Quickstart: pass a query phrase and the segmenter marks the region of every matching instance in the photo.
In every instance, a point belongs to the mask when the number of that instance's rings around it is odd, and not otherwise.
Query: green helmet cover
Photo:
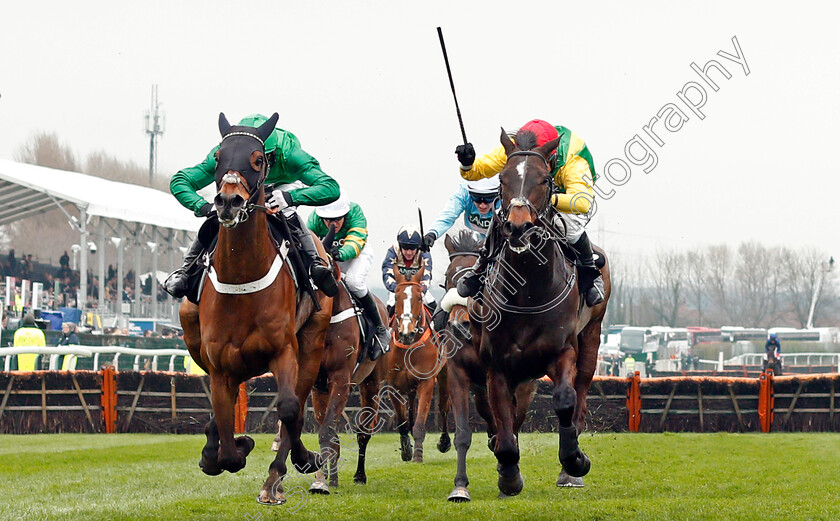
[[[252,114],[243,118],[238,124],[240,126],[248,126],[257,128],[268,120],[268,117],[261,114]],[[278,133],[276,128],[268,137],[265,141],[265,151],[267,154],[274,151],[278,145]]]

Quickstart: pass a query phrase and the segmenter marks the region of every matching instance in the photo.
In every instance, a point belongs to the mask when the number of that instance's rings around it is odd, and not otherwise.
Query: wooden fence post
[[[245,433],[245,427],[248,410],[248,398],[246,382],[244,382],[239,385],[238,398],[235,407],[235,433]]]
[[[759,391],[758,410],[759,420],[762,432],[770,432],[772,427],[774,412],[774,400],[773,381],[774,379],[773,372],[768,370],[763,373],[759,376]]]
[[[117,399],[115,377],[115,370],[113,366],[106,366],[101,370],[102,380],[102,399],[101,399],[103,419],[106,433],[114,433],[116,425],[116,411]]]
[[[631,432],[639,432],[641,416],[640,376],[640,374],[637,370],[630,378],[627,402],[629,430]]]

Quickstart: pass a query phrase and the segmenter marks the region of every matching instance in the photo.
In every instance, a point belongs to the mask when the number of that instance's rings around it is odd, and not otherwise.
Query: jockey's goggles
[[[419,245],[409,244],[401,243],[403,244],[399,244],[399,247],[404,250],[417,250],[419,249]]]
[[[494,202],[497,197],[495,194],[481,194],[483,195],[475,194],[470,194],[472,201],[476,204],[490,204]]]

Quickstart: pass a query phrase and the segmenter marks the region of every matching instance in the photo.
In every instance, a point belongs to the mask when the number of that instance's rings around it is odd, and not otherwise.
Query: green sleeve
[[[203,205],[207,203],[201,196],[197,194],[197,191],[213,183],[215,179],[215,171],[216,165],[215,152],[219,149],[217,145],[208,155],[203,162],[193,167],[183,169],[174,174],[170,183],[170,191],[183,206],[192,211],[196,216],[200,217],[200,210]]]
[[[340,261],[347,261],[356,258],[364,247],[368,236],[366,218],[360,206],[355,203],[351,203],[351,208],[343,228],[346,232],[343,245],[340,250]]]
[[[292,205],[321,206],[328,204],[338,199],[340,192],[338,183],[328,175],[322,171],[318,161],[301,148],[295,136],[293,139],[285,140],[282,161],[284,170],[287,175],[295,180],[299,180],[307,186],[302,188],[290,190],[289,194],[292,200]]]

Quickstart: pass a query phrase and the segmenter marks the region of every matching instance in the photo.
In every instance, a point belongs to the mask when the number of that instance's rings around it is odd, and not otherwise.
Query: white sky
[[[5,3],[0,34],[0,157],[14,159],[14,152],[38,131],[53,132],[81,158],[96,150],[148,165],[148,141],[142,130],[153,84],[158,84],[167,129],[159,144],[159,173],[166,176],[200,161],[219,138],[216,119],[222,110],[232,122],[251,112],[280,112],[280,121],[365,210],[378,263],[402,222],[415,222],[419,205],[428,227],[460,180],[453,150],[461,139],[435,27],[443,28],[467,134],[480,153],[498,145],[499,126],[512,129],[535,117],[567,126],[588,141],[599,175],[610,158],[624,158],[624,146],[667,102],[676,104],[691,117],[678,132],[658,131],[666,145],[657,148],[658,166],[648,175],[634,165],[631,178],[601,208],[589,232],[610,251],[626,255],[712,243],[756,240],[768,245],[814,246],[840,256],[837,209],[840,173],[835,163],[840,107],[838,6],[835,2],[686,3],[682,2],[446,2],[350,1],[290,2],[149,1],[127,3],[83,1]],[[733,76],[728,80],[711,71],[721,90],[706,89],[705,120],[697,118],[676,98],[687,81],[700,81],[689,65],[704,63],[716,58]],[[751,73],[715,53],[721,50],[735,55],[732,38],[736,36]],[[443,246],[436,246],[437,273],[442,272]]]

